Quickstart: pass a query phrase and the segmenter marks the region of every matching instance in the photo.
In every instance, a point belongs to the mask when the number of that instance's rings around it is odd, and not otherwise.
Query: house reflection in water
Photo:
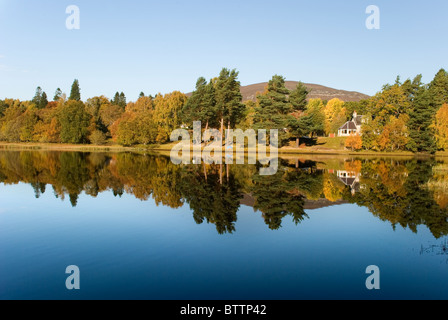
[[[361,188],[360,179],[361,174],[356,172],[345,171],[339,170],[341,171],[337,171],[337,175],[340,180],[347,186],[351,188],[352,195],[355,195],[355,193],[359,192]]]

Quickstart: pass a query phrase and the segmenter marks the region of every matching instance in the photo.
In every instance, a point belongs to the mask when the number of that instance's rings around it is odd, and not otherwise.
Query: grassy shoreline
[[[62,144],[40,143],[12,143],[0,142],[0,150],[31,151],[62,151],[85,152],[152,152],[169,153],[176,143],[172,143],[163,145],[153,145],[143,146],[125,147],[118,145],[84,145]],[[384,152],[364,151],[354,152],[347,150],[326,149],[312,148],[314,147],[299,148],[286,147],[279,149],[279,155],[291,156],[294,155],[322,155],[345,156],[355,156],[392,157],[431,157],[431,155],[425,154],[414,154],[410,152]],[[448,157],[448,152],[439,152],[434,156],[439,157]],[[246,149],[245,149],[245,154],[250,152]],[[223,147],[223,154],[225,151]]]

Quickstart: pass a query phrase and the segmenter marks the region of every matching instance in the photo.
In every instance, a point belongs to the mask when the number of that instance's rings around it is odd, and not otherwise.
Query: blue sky
[[[448,68],[448,49],[446,16],[448,12],[448,0],[413,1],[391,0],[316,0],[312,1],[292,0],[229,0],[223,1],[197,0],[129,1],[79,0],[62,1],[58,0],[0,0],[0,98],[31,99],[37,86],[41,86],[51,98],[57,87],[68,93],[74,78],[79,79],[83,99],[102,94],[111,97],[117,91],[124,91],[129,100],[135,100],[142,90],[147,94],[166,93],[176,90],[191,92],[198,77],[213,78],[224,67],[240,70],[240,82],[244,85],[267,81],[275,74],[283,75],[286,79],[320,84],[336,88],[374,94],[386,83],[394,81],[397,75],[405,79],[421,73],[425,82],[429,82],[440,68]],[[368,5],[377,5],[381,11],[381,30],[369,30],[364,26],[368,16],[365,12]],[[77,5],[80,10],[81,30],[68,30],[65,25],[68,5]]]

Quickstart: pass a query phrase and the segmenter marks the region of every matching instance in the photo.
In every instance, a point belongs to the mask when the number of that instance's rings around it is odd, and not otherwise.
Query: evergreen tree
[[[212,82],[208,83],[205,78],[201,77],[197,81],[196,86],[196,90],[193,92],[191,97],[189,98],[182,111],[182,120],[190,125],[195,121],[201,121],[203,126],[207,129],[210,127],[215,127],[219,125],[219,121],[217,121],[216,116],[217,111],[216,108],[215,94],[215,90],[214,86]]]
[[[79,81],[76,79],[75,79],[72,85],[71,89],[71,93],[69,99],[69,100],[80,101],[81,101],[81,96],[80,92]]]
[[[409,79],[404,82],[402,86],[401,86],[404,93],[408,98],[408,99],[411,103],[414,99],[416,94],[419,89],[423,84],[421,80],[422,80],[422,75],[420,74],[415,77],[412,81]]]
[[[238,80],[237,81],[239,73],[235,69],[231,70],[223,68],[215,84],[215,95],[217,115],[221,122],[221,134],[226,124],[230,128],[234,128],[236,124],[240,121],[244,113],[245,106],[242,102],[241,86]]]
[[[37,87],[35,95],[32,101],[38,109],[43,109],[47,106],[48,102],[47,96],[45,92],[42,91],[41,87]]]
[[[119,98],[119,103],[118,105],[123,109],[127,108],[126,107],[127,102],[126,101],[126,97],[124,93],[122,92],[121,91]]]
[[[3,117],[4,115],[4,113],[7,107],[4,101],[0,100],[0,117]]]
[[[118,106],[124,110],[125,109],[127,104],[126,99],[125,93],[121,92],[122,93],[116,92],[113,99],[111,101],[112,104]]]
[[[41,109],[45,109],[48,104],[48,100],[47,95],[44,91],[42,94],[42,95],[38,108]]]
[[[296,89],[291,92],[289,97],[289,101],[293,107],[294,111],[304,111],[306,108],[308,95],[310,92],[305,85],[301,82],[299,82],[299,83],[296,88]]]
[[[325,130],[325,114],[324,112],[325,106],[324,102],[320,99],[311,99],[307,105],[306,114],[309,118],[310,127],[308,127],[308,131],[312,136],[315,135],[319,136],[324,134]]]
[[[111,99],[111,103],[114,105],[117,105],[118,107],[119,99],[119,92],[116,92],[113,99]]]
[[[424,152],[435,153],[437,149],[433,131],[431,127],[433,123],[435,112],[432,102],[433,102],[430,91],[426,87],[422,86],[418,91],[414,100],[413,107],[409,115],[410,119],[408,123],[409,135],[408,149],[414,152]]]
[[[434,108],[436,112],[444,103],[448,103],[448,73],[442,68],[436,75],[433,80],[429,85],[429,90]]]
[[[59,88],[57,88],[56,92],[55,90],[55,94],[53,100],[54,101],[59,101],[60,97],[61,99],[62,94],[62,90]]]
[[[35,95],[32,100],[33,104],[34,103],[38,109],[41,103],[42,95],[43,92],[41,86],[37,87]]]
[[[285,129],[290,127],[291,120],[292,122],[294,117],[290,114],[293,112],[293,107],[291,103],[289,103],[288,98],[290,91],[286,88],[284,77],[275,74],[269,82],[265,93],[257,96],[257,102],[256,113],[254,117],[255,129],[277,129],[279,134],[280,145],[288,139]]]
[[[289,132],[291,137],[296,137],[296,147],[300,147],[300,138],[305,136],[310,133],[310,128],[314,127],[313,126],[313,117],[308,115],[306,115],[299,118],[291,118],[291,119],[288,126],[290,131]]]
[[[139,98],[141,98],[145,97],[144,91],[143,93],[142,91],[139,95]]]

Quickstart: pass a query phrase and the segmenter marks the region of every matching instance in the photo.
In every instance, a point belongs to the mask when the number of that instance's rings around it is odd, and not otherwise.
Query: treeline
[[[413,80],[409,79],[402,83],[399,77],[393,85],[385,85],[381,91],[361,105],[359,111],[366,116],[366,123],[363,127],[362,143],[363,149],[370,150],[388,151],[405,150],[416,152],[425,152],[434,153],[438,150],[448,150],[448,73],[442,69],[435,76],[431,83],[427,84],[422,83],[422,75],[416,76]]]
[[[11,142],[41,142],[50,143],[95,144],[117,143],[124,146],[159,144],[167,143],[172,131],[181,127],[191,129],[193,121],[202,121],[203,129],[216,128],[222,131],[226,128],[257,129],[279,129],[280,146],[291,144],[299,146],[301,137],[326,136],[337,133],[339,128],[347,121],[352,119],[354,111],[365,116],[362,135],[349,138],[346,146],[355,150],[361,149],[381,151],[409,150],[415,152],[435,152],[439,150],[448,150],[448,73],[441,69],[430,84],[423,84],[421,75],[402,83],[398,77],[394,85],[385,85],[379,93],[369,99],[357,102],[346,102],[336,99],[325,101],[318,99],[308,99],[309,90],[300,82],[294,90],[286,89],[284,76],[274,75],[263,92],[258,94],[256,101],[243,101],[238,79],[239,73],[235,70],[223,69],[218,76],[208,81],[202,77],[198,79],[195,90],[190,97],[178,91],[163,95],[147,96],[142,92],[136,102],[127,102],[125,94],[117,92],[112,99],[102,96],[94,97],[82,102],[78,80],[74,80],[69,98],[57,88],[52,102],[39,86],[32,101],[22,101],[10,99],[0,100],[0,140]]]

